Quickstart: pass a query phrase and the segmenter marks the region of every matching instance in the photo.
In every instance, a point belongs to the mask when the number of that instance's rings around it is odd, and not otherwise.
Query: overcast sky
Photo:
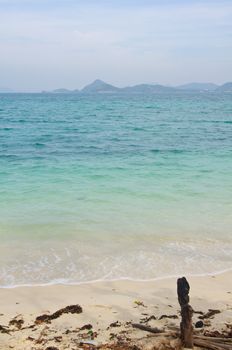
[[[221,83],[232,80],[232,0],[195,0],[133,0],[30,0],[0,0],[0,86],[8,87],[22,91],[33,91],[63,87],[72,89],[81,87],[98,77],[117,86],[132,85],[138,83],[158,83],[171,85],[180,84],[192,81],[201,81]]]

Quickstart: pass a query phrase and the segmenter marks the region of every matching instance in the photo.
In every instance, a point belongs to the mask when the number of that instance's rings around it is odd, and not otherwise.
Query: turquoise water
[[[180,94],[170,95],[139,96],[101,95],[0,94],[0,286],[64,282],[76,283],[101,279],[116,279],[120,278],[149,279],[173,275],[207,273],[232,268],[232,96],[211,94]]]

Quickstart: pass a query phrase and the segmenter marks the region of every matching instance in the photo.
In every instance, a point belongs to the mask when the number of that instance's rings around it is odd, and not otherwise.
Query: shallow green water
[[[1,239],[0,270],[1,285],[51,283],[59,281],[74,283],[99,279],[127,278],[148,279],[185,273],[205,273],[232,268],[232,94],[223,95],[207,94],[185,94],[145,96],[91,95],[1,94],[0,99],[0,235]]]

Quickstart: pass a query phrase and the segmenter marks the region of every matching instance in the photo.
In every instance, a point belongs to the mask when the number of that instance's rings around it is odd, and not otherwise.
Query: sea
[[[172,276],[213,274],[232,269],[232,94],[178,92],[171,94],[136,95],[104,94],[0,94],[0,287],[12,287],[26,285],[41,285],[61,283],[70,284],[124,279],[137,280],[153,280]]]

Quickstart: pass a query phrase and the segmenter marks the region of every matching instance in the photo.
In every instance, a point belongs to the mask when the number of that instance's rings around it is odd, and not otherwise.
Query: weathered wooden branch
[[[231,350],[231,344],[228,344],[218,343],[212,339],[213,340],[207,340],[196,338],[194,338],[194,345],[202,347],[206,349],[215,350]]]
[[[193,331],[192,320],[193,310],[191,306],[189,304],[189,295],[190,287],[188,282],[185,277],[184,277],[177,279],[177,288],[178,300],[181,307],[181,315],[182,319],[180,325],[181,335],[181,339],[184,347],[186,348],[193,349]]]
[[[164,330],[162,329],[154,328],[149,326],[141,325],[143,324],[132,323],[132,327],[135,328],[146,331],[153,333],[164,333]]]
[[[219,343],[223,343],[227,344],[228,343],[232,345],[232,338],[215,337],[211,337],[202,335],[194,335],[194,340],[197,339],[198,339],[214,342]]]
[[[232,339],[230,338],[216,337],[210,337],[202,335],[193,335],[193,344],[197,346],[202,347],[209,350],[231,350],[232,348]],[[141,324],[132,323],[132,327],[148,332],[152,333],[153,335],[151,336],[160,337],[166,337],[179,338],[180,334],[178,331],[167,331],[156,328],[155,328]]]

